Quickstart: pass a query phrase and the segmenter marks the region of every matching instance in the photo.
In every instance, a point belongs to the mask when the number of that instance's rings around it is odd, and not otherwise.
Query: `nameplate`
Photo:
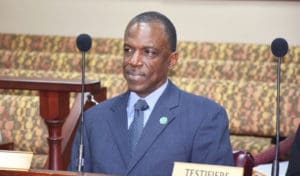
[[[202,164],[194,163],[178,162],[174,162],[173,173],[172,171],[172,176],[243,176],[243,172],[244,172],[242,167],[225,166],[217,165]]]
[[[30,169],[31,163],[33,157],[33,153],[31,152],[16,151],[0,150],[0,170],[16,170],[27,171]]]

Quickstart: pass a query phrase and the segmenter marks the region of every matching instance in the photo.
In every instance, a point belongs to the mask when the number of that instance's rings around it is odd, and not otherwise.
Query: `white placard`
[[[243,176],[243,173],[244,171],[242,167],[224,166],[222,165],[215,165],[203,164],[193,163],[179,162],[175,162],[174,165],[173,169],[172,176]]]
[[[4,150],[0,150],[0,170],[24,170],[26,171],[30,169],[31,162],[33,157],[33,153],[32,152],[14,151]]]

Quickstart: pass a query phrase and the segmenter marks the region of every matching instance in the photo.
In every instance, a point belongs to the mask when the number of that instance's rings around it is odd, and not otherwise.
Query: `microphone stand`
[[[81,96],[81,111],[80,128],[80,141],[78,155],[79,153],[78,160],[78,169],[77,167],[78,172],[81,172],[84,164],[83,151],[83,127],[84,115],[83,111],[84,107],[84,99],[85,77],[85,53],[83,50],[82,55],[82,79]]]
[[[272,164],[272,176],[278,176],[279,174],[279,147],[280,127],[280,72],[281,74],[280,66],[282,61],[282,57],[278,57],[277,72],[277,91],[276,112],[276,136],[275,153],[275,158]]]

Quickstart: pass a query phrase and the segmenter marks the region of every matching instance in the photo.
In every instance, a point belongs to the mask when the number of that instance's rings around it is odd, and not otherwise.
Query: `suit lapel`
[[[127,113],[126,109],[128,98],[129,93],[127,91],[127,93],[123,95],[113,104],[111,108],[112,112],[112,117],[108,118],[108,122],[110,127],[111,132],[120,152],[120,154],[125,165],[127,166],[129,161],[128,137],[127,120]]]
[[[168,124],[172,122],[176,116],[176,114],[173,110],[174,107],[178,106],[179,96],[179,92],[177,88],[169,81],[169,84],[167,88],[159,99],[155,106],[145,127],[139,142],[136,147],[136,150],[130,161],[128,168],[128,174],[142,158],[150,147],[165,129],[167,128]]]

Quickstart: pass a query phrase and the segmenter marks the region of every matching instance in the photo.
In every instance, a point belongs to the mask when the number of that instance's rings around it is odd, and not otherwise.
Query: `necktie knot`
[[[149,107],[147,103],[145,100],[139,99],[134,105],[134,109],[137,110],[143,111],[149,108]]]

